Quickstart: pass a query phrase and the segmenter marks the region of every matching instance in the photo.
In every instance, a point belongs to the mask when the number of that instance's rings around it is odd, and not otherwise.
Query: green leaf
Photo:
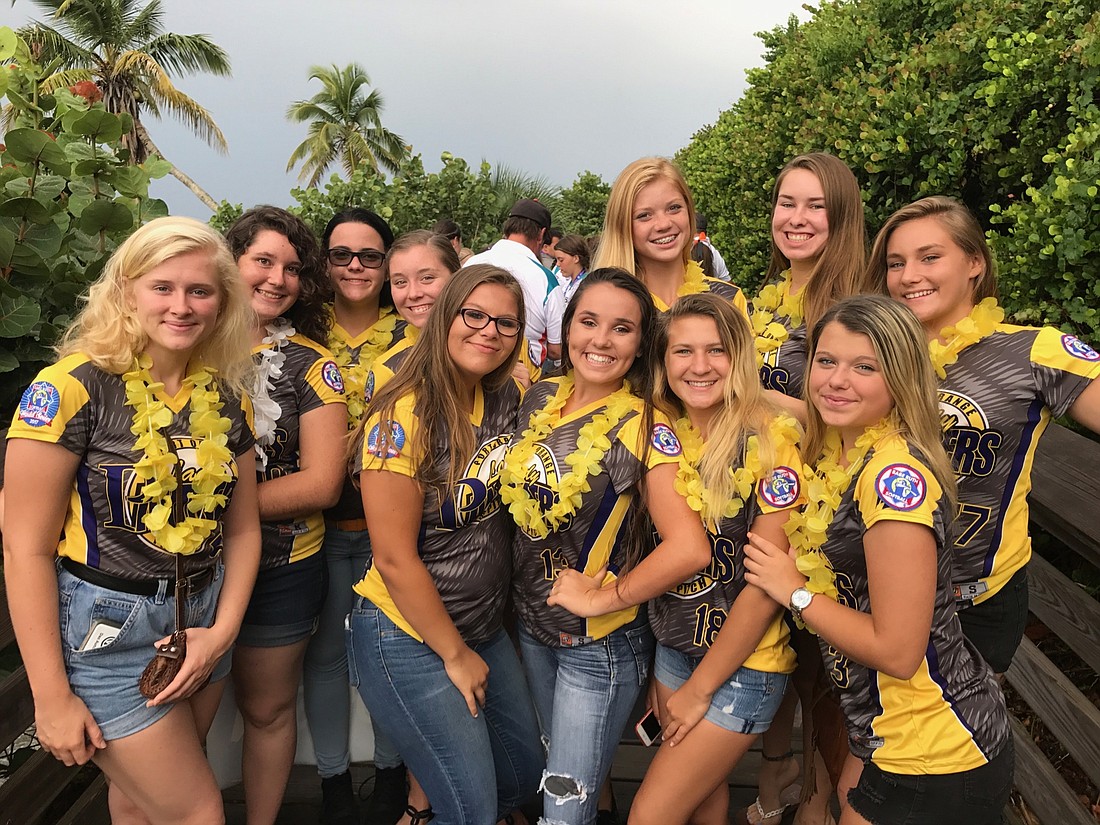
[[[64,151],[47,132],[34,129],[23,128],[10,131],[4,136],[7,150],[17,161],[32,163],[41,163],[61,174],[69,174],[70,167]]]
[[[39,320],[41,312],[37,303],[25,297],[12,298],[6,295],[0,295],[0,337],[14,338],[27,334]]]
[[[133,227],[133,216],[131,212],[125,205],[112,201],[99,200],[90,204],[81,212],[78,225],[82,232],[91,234],[101,231],[125,231]]]
[[[19,247],[33,249],[45,260],[50,260],[59,253],[64,237],[63,228],[54,221],[42,225],[31,226],[24,235]],[[67,224],[67,216],[59,215],[58,219],[64,217]]]
[[[121,195],[132,197],[144,197],[148,191],[149,182],[148,173],[140,167],[128,166],[121,166],[113,169],[106,178]]]
[[[16,33],[9,26],[4,26],[0,28],[0,61],[7,61],[15,54],[18,41]]]
[[[93,139],[96,143],[112,143],[119,140],[123,132],[121,120],[118,116],[99,108],[93,108],[75,118],[68,126],[68,130],[75,134],[86,136]]]
[[[16,239],[14,234],[5,227],[0,227],[0,267],[5,267],[9,265],[14,251]]]
[[[101,174],[114,165],[113,161],[107,158],[98,158],[82,160],[75,163],[73,167],[73,175],[81,177],[89,177]]]
[[[19,365],[19,359],[13,354],[6,351],[0,350],[0,373],[14,371]]]
[[[154,156],[143,163],[142,166],[149,175],[151,179],[159,179],[171,173],[173,166],[170,162]]]
[[[32,197],[16,197],[0,202],[0,216],[24,219],[39,224],[44,224],[49,222],[51,218],[51,211],[48,207]]]

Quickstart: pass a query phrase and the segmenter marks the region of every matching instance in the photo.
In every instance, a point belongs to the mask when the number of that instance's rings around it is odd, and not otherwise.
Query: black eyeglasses
[[[326,253],[329,263],[339,266],[346,266],[350,264],[353,258],[357,258],[363,267],[373,269],[381,268],[385,260],[385,253],[372,249],[364,249],[356,252],[345,248],[333,248]]]
[[[467,326],[472,329],[478,330],[486,328],[491,321],[495,323],[497,331],[501,336],[510,338],[516,336],[520,332],[521,324],[519,320],[511,316],[494,317],[480,310],[469,308],[459,309],[459,314]]]

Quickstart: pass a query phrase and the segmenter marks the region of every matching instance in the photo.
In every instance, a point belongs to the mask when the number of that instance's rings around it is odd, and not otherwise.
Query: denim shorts
[[[999,825],[1012,788],[1014,761],[1014,746],[1010,737],[996,756],[986,764],[968,771],[938,775],[904,775],[886,772],[871,762],[866,762],[857,786],[849,792],[848,800],[853,810],[875,825]]]
[[[237,639],[237,644],[250,647],[276,647],[287,646],[309,638],[315,631],[327,591],[327,573],[323,552],[318,552],[300,561],[278,567],[260,570]]]
[[[1025,565],[1014,574],[996,594],[979,604],[966,607],[957,611],[964,635],[970,640],[995,673],[1000,674],[1007,671],[1023,636],[1028,620],[1029,595],[1027,569]]]
[[[755,735],[767,731],[782,701],[789,678],[788,674],[764,672],[741,667],[715,692],[705,718],[722,729],[737,733]],[[657,680],[674,691],[684,684],[703,658],[692,657],[674,649],[657,644],[654,671]]]
[[[155,643],[175,631],[175,602],[170,589],[153,597],[120,592],[87,582],[59,567],[58,580],[60,633],[64,662],[71,689],[85,704],[107,740],[121,739],[149,727],[169,712],[171,704],[148,708],[138,688],[138,678],[155,653]],[[224,576],[223,566],[219,562],[213,583],[188,598],[185,619],[189,627],[207,627],[212,626]],[[117,638],[105,645],[81,651],[93,628],[100,621],[120,627]],[[212,681],[226,677],[231,657],[226,655],[217,664],[211,677]]]

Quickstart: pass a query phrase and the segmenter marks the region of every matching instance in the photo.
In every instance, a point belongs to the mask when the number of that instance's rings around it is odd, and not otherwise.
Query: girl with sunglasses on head
[[[645,286],[623,269],[596,269],[587,276],[565,311],[563,333],[564,377],[537,383],[524,397],[517,428],[501,470],[501,496],[516,522],[514,594],[523,659],[549,753],[543,782],[545,818],[549,821],[588,825],[595,819],[602,785],[627,718],[646,681],[653,640],[641,605],[702,569],[711,557],[703,526],[674,487],[681,448],[672,428],[650,403],[657,357],[657,312]],[[663,540],[655,548],[643,507]]]
[[[327,575],[327,592],[316,632],[310,640],[304,664],[305,709],[322,786],[323,822],[327,825],[357,825],[355,799],[350,772],[350,702],[347,659],[344,641],[344,619],[350,611],[353,598],[352,587],[370,561],[370,547],[359,492],[346,475],[339,502],[325,511],[325,536],[323,548]],[[374,359],[404,337],[405,321],[395,312],[386,284],[386,255],[394,236],[386,220],[366,209],[352,207],[335,214],[324,229],[322,242],[333,301],[330,307],[331,322],[326,341],[344,380],[348,431],[354,430],[361,422],[368,371]],[[390,796],[404,798],[404,769],[392,746],[383,738],[375,740],[376,792],[369,803],[372,811],[386,794],[378,795],[379,783],[384,791],[391,776],[401,792]],[[403,801],[388,806],[395,819],[403,808]]]
[[[535,716],[515,651],[501,623],[512,564],[509,553],[512,525],[502,509],[498,492],[500,458],[515,423],[520,391],[509,375],[523,346],[523,292],[509,272],[490,265],[472,265],[453,275],[437,298],[417,342],[389,382],[374,394],[368,408],[355,461],[374,555],[370,568],[355,588],[360,597],[350,617],[348,646],[353,658],[353,679],[376,724],[395,744],[431,801],[431,809],[409,809],[403,822],[485,825],[507,815],[536,791],[543,758]]]
[[[749,528],[784,549],[789,544],[783,529],[792,510],[803,503],[797,424],[770,404],[759,382],[753,337],[746,319],[727,302],[713,295],[693,295],[680,298],[671,309],[662,335],[663,367],[658,382],[658,401],[676,418],[675,430],[684,449],[677,477],[707,529],[712,555],[708,568],[651,601],[650,622],[657,640],[654,707],[662,723],[663,742],[647,772],[631,810],[630,823],[726,823],[729,806],[727,777],[762,731],[769,727],[796,661],[779,607],[761,590],[744,582],[743,549]]]
[[[299,218],[280,208],[264,206],[246,211],[225,233],[255,311],[251,335],[256,374],[252,395],[258,445],[259,505],[263,542],[260,571],[234,652],[233,671],[235,696],[244,721],[243,779],[249,824],[273,823],[279,810],[295,752],[297,731],[296,706],[305,652],[324,605],[326,569],[322,546],[326,526],[321,511],[337,503],[344,478],[343,447],[347,428],[342,376],[330,352],[317,342],[325,340],[331,317],[323,303],[326,286],[320,251],[311,230]]]
[[[1004,312],[997,304],[997,286],[992,256],[979,223],[963,204],[948,197],[929,197],[897,210],[886,222],[875,240],[868,272],[875,287],[912,309],[920,320],[939,379],[939,399],[944,443],[955,469],[961,506],[956,524],[955,580],[963,629],[998,675],[1007,671],[1028,621],[1027,563],[1031,556],[1027,498],[1031,485],[1031,468],[1037,445],[1052,416],[1068,415],[1096,433],[1100,428],[1100,354],[1076,338],[1051,327],[1035,328],[1004,324]]]
[[[237,269],[222,238],[206,225],[187,218],[165,217],[146,223],[118,247],[89,291],[85,306],[59,345],[59,361],[43,370],[23,395],[8,434],[4,567],[10,613],[34,700],[37,738],[44,749],[69,766],[93,760],[109,778],[109,807],[114,822],[223,822],[222,797],[202,747],[220,700],[233,646],[255,577],[260,551],[252,439],[243,392],[248,370],[247,341],[250,313]],[[177,631],[177,599],[185,599],[186,651],[179,674],[151,701],[139,692],[139,678],[155,652]]]
[[[950,526],[956,510],[954,474],[941,444],[935,379],[916,317],[885,296],[863,296],[844,300],[825,312],[811,332],[806,394],[810,404],[804,451],[809,504],[796,522],[800,530],[791,537],[800,561],[765,537],[752,532],[746,551],[746,577],[817,634],[827,671],[839,695],[848,729],[850,750],[840,782],[841,824],[938,825],[999,823],[1012,785],[1013,747],[1004,700],[993,673],[964,636],[956,611],[952,580],[953,554]]]
[[[658,310],[665,313],[679,296],[708,292],[717,294],[729,301],[742,312],[747,312],[745,296],[736,285],[713,278],[706,278],[698,263],[690,258],[696,232],[694,201],[681,171],[670,160],[651,156],[631,163],[618,176],[610,192],[601,239],[593,260],[593,268],[617,267],[625,270],[646,285]]]

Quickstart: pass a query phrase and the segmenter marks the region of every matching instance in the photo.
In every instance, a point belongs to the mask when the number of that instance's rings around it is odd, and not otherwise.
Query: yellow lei
[[[891,416],[864,431],[856,441],[855,447],[847,453],[848,467],[840,467],[842,444],[840,433],[833,428],[827,433],[823,452],[814,465],[805,464],[805,474],[807,503],[801,512],[792,513],[784,529],[797,552],[796,565],[799,571],[809,579],[805,587],[812,592],[822,594],[834,600],[838,598],[834,571],[821,549],[843,495],[862,466],[869,449],[887,434],[898,430],[897,421]]]
[[[682,447],[674,488],[685,498],[690,509],[699,512],[706,526],[716,529],[720,519],[736,517],[752,495],[756,482],[763,474],[764,469],[759,456],[759,439],[755,434],[748,437],[741,467],[735,470],[731,467],[729,471],[734,481],[734,497],[728,501],[717,500],[714,493],[704,486],[698,470],[702,457],[704,444],[700,434],[686,417],[676,421],[675,430]],[[798,443],[799,431],[793,419],[785,415],[778,415],[767,426],[773,445]]]
[[[519,439],[507,451],[500,474],[500,494],[517,525],[530,534],[543,538],[555,531],[574,515],[582,503],[582,494],[591,490],[588,479],[603,472],[600,463],[611,445],[608,435],[633,408],[636,402],[628,383],[607,398],[603,412],[596,415],[578,431],[577,447],[565,460],[571,469],[554,484],[549,477],[545,482],[552,492],[554,504],[545,512],[527,491],[527,467],[537,444],[549,436],[574,388],[572,376],[561,380],[556,393],[543,408],[532,413],[527,428]]]
[[[698,294],[707,291],[704,279],[704,273],[699,263],[691,259],[686,265],[684,281],[677,290],[677,296],[682,297],[688,295]]]
[[[929,351],[932,363],[940,380],[946,379],[946,367],[954,364],[963,349],[991,335],[1004,320],[1005,314],[995,298],[988,297],[975,306],[967,316],[954,325],[941,330],[938,340],[929,341]]]
[[[782,281],[778,284],[768,284],[762,288],[756,298],[752,301],[750,321],[755,338],[757,365],[762,366],[766,354],[779,348],[789,337],[787,326],[777,319],[786,318],[791,328],[796,328],[803,323],[803,304],[801,291],[796,295],[791,294],[791,273],[789,269],[784,272]]]
[[[152,380],[149,371],[151,359],[144,354],[135,358],[130,371],[124,374],[126,405],[135,409],[131,431],[137,437],[134,448],[144,454],[134,466],[135,474],[145,482],[141,488],[141,499],[155,506],[141,519],[157,545],[166,552],[185,555],[197,552],[218,525],[218,521],[204,517],[227,505],[227,496],[215,492],[220,485],[232,480],[231,468],[232,455],[227,445],[231,421],[220,414],[222,403],[211,370],[201,367],[186,377],[185,384],[191,384],[189,425],[191,438],[197,441],[195,460],[198,468],[192,478],[186,506],[187,515],[180,524],[172,524],[173,494],[177,487],[177,456],[171,451],[163,429],[172,423],[173,412],[154,395],[163,389],[163,384]]]
[[[365,411],[365,390],[368,372],[375,359],[388,350],[393,345],[394,331],[399,318],[392,307],[381,307],[378,320],[371,326],[371,335],[360,348],[357,361],[352,364],[352,355],[348,341],[338,328],[333,311],[333,317],[327,344],[343,377],[348,418],[348,427],[350,431],[357,427]]]

